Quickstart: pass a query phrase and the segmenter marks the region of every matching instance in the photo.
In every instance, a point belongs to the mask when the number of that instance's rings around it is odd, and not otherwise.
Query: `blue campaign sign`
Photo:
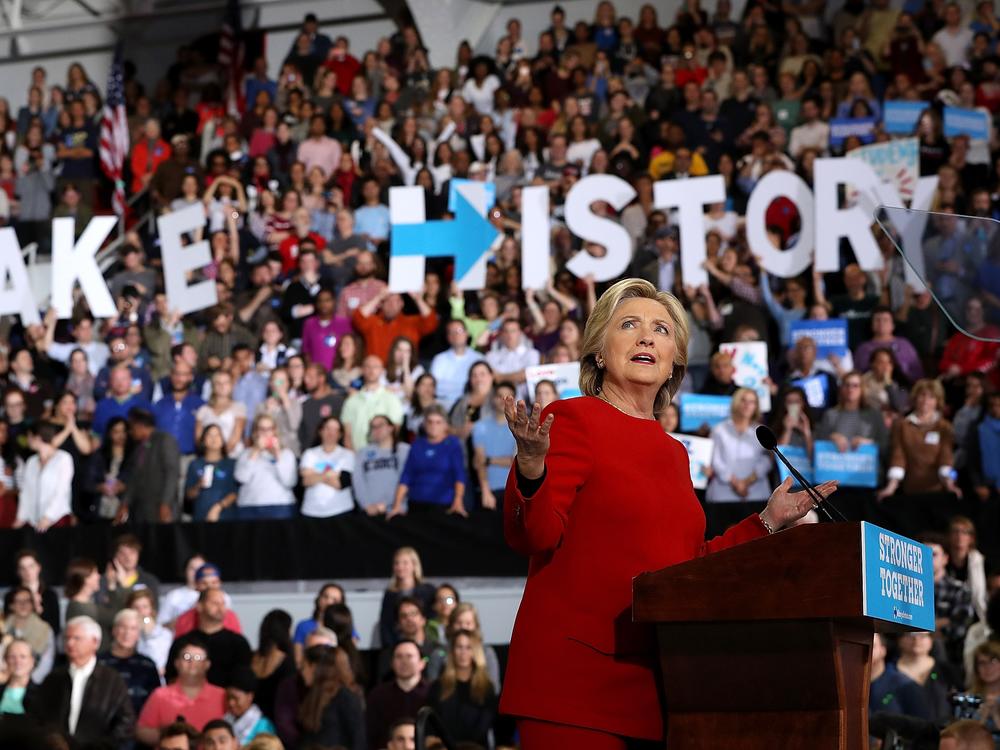
[[[478,213],[475,209],[460,193],[456,193],[455,219],[408,224],[393,223],[390,238],[393,256],[418,256],[433,257],[452,256],[455,260],[455,278],[462,278],[489,248],[499,234],[495,227]]]
[[[863,611],[866,616],[893,623],[931,632],[935,631],[935,613],[932,553],[929,547],[866,522],[862,522]]]
[[[826,320],[801,320],[791,323],[791,338],[793,346],[800,339],[806,337],[812,338],[817,348],[817,359],[825,359],[832,354],[842,358],[848,354],[848,330],[847,321],[839,318]]]
[[[879,468],[879,456],[878,447],[873,444],[861,445],[857,449],[841,453],[832,441],[814,441],[814,460],[815,482],[820,483],[836,479],[842,486],[874,488],[878,486]]]
[[[681,430],[687,432],[696,431],[707,424],[710,428],[730,417],[731,396],[721,396],[684,393],[681,397]]]
[[[848,137],[855,136],[859,138],[862,143],[870,143],[874,141],[876,124],[875,118],[831,118],[830,123],[829,145],[834,148],[840,147]]]
[[[829,388],[829,379],[821,375],[816,375],[806,378],[802,378],[791,381],[791,384],[800,388],[805,392],[807,401],[810,407],[814,409],[821,409],[827,407],[830,399]]]
[[[799,446],[783,445],[778,447],[787,460],[795,467],[806,481],[814,484],[816,483],[813,477],[813,466],[808,453],[805,448]],[[779,475],[779,482],[784,482],[791,474],[782,462],[778,460],[777,464]],[[800,487],[799,483],[793,479],[793,488]]]
[[[920,101],[889,100],[884,103],[883,112],[883,125],[888,134],[912,134],[922,113],[928,108],[928,103]]]
[[[966,109],[955,107],[944,107],[944,135],[949,138],[961,135],[965,135],[974,140],[989,140],[990,118],[988,113],[973,109]]]

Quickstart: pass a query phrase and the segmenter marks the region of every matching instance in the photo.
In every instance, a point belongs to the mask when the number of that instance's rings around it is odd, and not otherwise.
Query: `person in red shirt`
[[[225,689],[208,683],[207,675],[210,664],[207,646],[201,634],[191,633],[178,644],[174,665],[178,677],[168,685],[158,688],[151,694],[140,712],[136,728],[136,738],[145,745],[156,747],[159,741],[161,728],[174,722],[180,716],[199,731],[210,721],[222,718],[225,713]]]
[[[958,331],[952,335],[946,344],[939,367],[942,379],[947,382],[974,372],[981,372],[986,374],[1000,387],[997,377],[1000,372],[998,361],[1000,354],[1000,328],[986,322],[982,300],[977,297],[970,297],[965,306],[965,322],[964,331]],[[977,337],[972,339],[966,332]],[[992,339],[987,341],[979,339]]]
[[[422,292],[412,292],[408,294],[419,310],[419,315],[403,314],[404,301],[401,295],[384,288],[373,298],[356,309],[352,317],[352,324],[355,330],[364,337],[367,354],[377,356],[386,364],[392,343],[398,336],[410,340],[416,353],[421,338],[433,332],[438,327],[438,317],[435,311],[424,301]]]
[[[282,258],[282,272],[286,275],[291,273],[297,268],[300,245],[307,239],[312,241],[317,252],[321,253],[326,246],[326,240],[316,232],[311,231],[311,217],[308,209],[300,206],[292,215],[292,234],[280,243],[278,250]]]
[[[218,567],[210,563],[206,563],[199,568],[195,574],[195,589],[200,593],[209,589],[221,589],[222,585],[220,572]],[[178,616],[174,624],[174,638],[178,639],[200,628],[197,605]],[[233,610],[227,607],[223,621],[223,627],[236,633],[242,634],[241,625],[238,617]]]
[[[691,485],[686,448],[664,432],[656,419],[678,390],[686,370],[689,329],[679,300],[642,279],[624,279],[604,292],[587,322],[582,348],[580,384],[584,397],[555,401],[542,411],[537,403],[529,414],[524,403],[507,396],[504,413],[517,444],[516,459],[508,475],[504,504],[504,531],[511,548],[530,557],[528,577],[514,627],[500,710],[517,718],[522,750],[573,748],[577,750],[624,750],[631,739],[663,743],[664,725],[659,696],[655,629],[631,622],[632,578],[641,572],[655,570],[767,535],[804,517],[814,505],[805,493],[789,493],[790,480],[777,487],[763,512],[752,515],[711,541],[705,542],[706,518]],[[824,498],[835,490],[835,482],[817,487]]]
[[[161,130],[159,121],[153,117],[146,121],[144,128],[144,138],[135,143],[132,149],[130,164],[133,177],[130,191],[135,194],[140,192],[147,187],[158,166],[170,158],[172,151],[170,145],[161,138]]]
[[[336,74],[336,89],[342,96],[349,96],[351,92],[351,84],[361,68],[360,61],[349,53],[349,42],[346,37],[340,36],[335,41],[322,65]]]

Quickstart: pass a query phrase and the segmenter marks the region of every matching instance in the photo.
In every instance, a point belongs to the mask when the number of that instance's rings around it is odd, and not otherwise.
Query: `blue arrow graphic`
[[[456,210],[454,219],[410,224],[393,224],[390,231],[391,252],[393,256],[415,256],[434,257],[453,256],[455,260],[455,279],[462,278],[475,264],[490,247],[499,234],[495,227],[479,214],[463,195],[456,192]]]

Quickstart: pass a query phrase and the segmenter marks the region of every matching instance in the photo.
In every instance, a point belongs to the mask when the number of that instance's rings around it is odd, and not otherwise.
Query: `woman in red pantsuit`
[[[691,485],[686,448],[663,432],[655,418],[677,390],[685,372],[688,334],[684,312],[677,300],[644,280],[629,279],[616,283],[602,295],[587,323],[582,350],[580,385],[585,397],[555,402],[542,412],[508,398],[505,414],[519,447],[504,493],[505,534],[511,547],[531,557],[528,578],[514,628],[500,707],[504,713],[517,717],[523,750],[618,750],[647,742],[662,747],[664,729],[655,668],[655,635],[651,627],[634,624],[631,617],[632,577],[763,536],[801,518],[814,506],[805,493],[788,493],[789,482],[775,490],[764,512],[750,517],[712,541],[704,542],[705,518]],[[836,489],[830,482],[818,488],[824,498]]]

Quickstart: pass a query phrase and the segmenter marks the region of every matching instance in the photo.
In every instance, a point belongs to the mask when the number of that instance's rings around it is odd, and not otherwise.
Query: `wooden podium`
[[[862,524],[858,523],[805,525],[655,572],[642,574],[633,580],[633,619],[657,626],[668,735],[668,750],[866,750],[868,746],[868,706],[871,653],[874,629],[902,631],[916,629],[865,615]]]

